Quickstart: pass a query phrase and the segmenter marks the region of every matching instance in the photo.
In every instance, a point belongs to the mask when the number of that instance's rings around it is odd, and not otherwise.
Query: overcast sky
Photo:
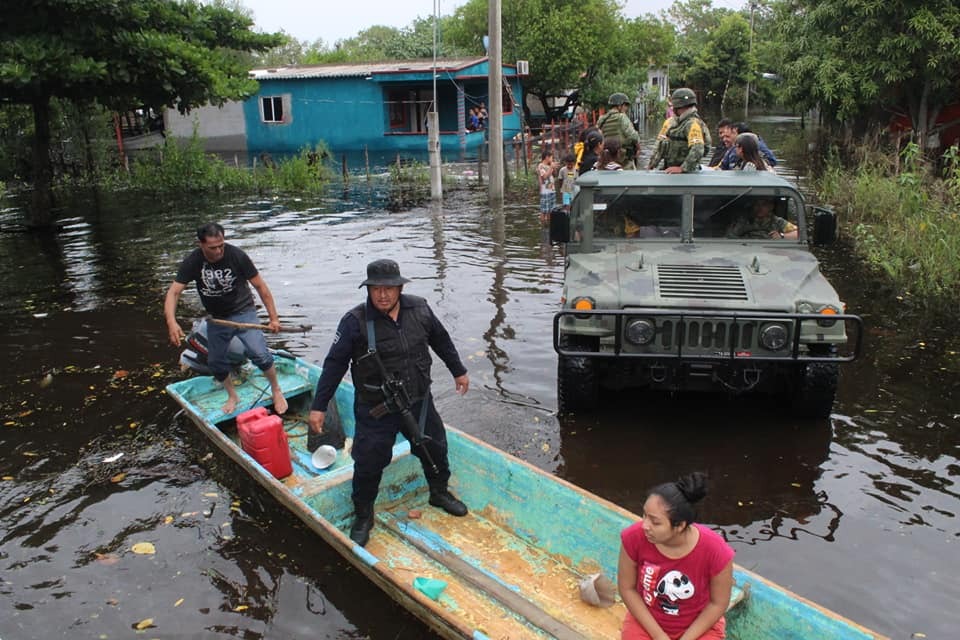
[[[329,47],[338,40],[355,36],[360,31],[372,25],[383,25],[401,28],[408,26],[418,17],[427,17],[433,14],[434,0],[282,0],[239,0],[242,4],[253,11],[256,24],[260,30],[268,32],[283,31],[299,40],[311,42],[321,38]],[[624,16],[636,17],[649,13],[657,14],[673,4],[672,0],[625,0]],[[450,15],[467,0],[440,0],[439,15]],[[739,9],[747,3],[742,0],[713,0],[713,6]]]

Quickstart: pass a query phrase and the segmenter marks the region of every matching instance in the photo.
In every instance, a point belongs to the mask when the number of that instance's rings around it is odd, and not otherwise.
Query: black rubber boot
[[[467,515],[468,510],[465,504],[454,496],[445,486],[431,486],[430,493],[429,504],[442,509],[449,514],[460,517]]]
[[[374,524],[374,511],[372,503],[360,504],[355,503],[355,519],[350,530],[350,537],[354,542],[364,548],[370,538],[370,534]]]

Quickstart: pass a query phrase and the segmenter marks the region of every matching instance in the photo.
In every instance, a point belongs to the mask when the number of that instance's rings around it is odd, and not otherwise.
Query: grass
[[[169,139],[153,154],[139,156],[132,165],[128,174],[119,170],[112,175],[110,187],[125,187],[152,192],[204,192],[215,191],[238,192],[279,192],[318,193],[324,191],[332,176],[332,170],[321,161],[330,154],[322,144],[313,149],[303,149],[298,155],[268,164],[261,164],[252,169],[233,166],[214,155],[204,152],[200,138],[194,136],[185,147]]]
[[[896,158],[875,149],[860,148],[852,168],[844,167],[834,153],[827,161],[826,168],[817,181],[817,191],[822,199],[835,205],[845,228],[850,229],[855,249],[872,268],[888,277],[894,284],[916,298],[926,299],[931,305],[941,302],[955,303],[960,297],[960,156],[955,146],[943,156],[944,175],[936,175],[925,162],[916,145],[910,144]]]

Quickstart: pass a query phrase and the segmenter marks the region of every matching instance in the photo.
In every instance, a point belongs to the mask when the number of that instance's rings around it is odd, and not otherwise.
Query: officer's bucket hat
[[[367,266],[367,279],[362,282],[358,288],[366,286],[400,286],[411,281],[401,276],[399,266],[395,261],[388,259],[379,259],[371,262]]]

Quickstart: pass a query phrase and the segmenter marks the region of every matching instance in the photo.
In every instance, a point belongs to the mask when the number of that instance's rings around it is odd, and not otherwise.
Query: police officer
[[[708,127],[699,116],[697,109],[697,99],[695,94],[690,88],[679,88],[672,93],[671,100],[676,114],[665,120],[658,136],[657,147],[648,166],[649,169],[656,169],[663,162],[666,173],[688,173],[698,171],[700,167],[700,161],[705,151],[713,146]]]
[[[421,461],[430,491],[429,503],[455,516],[467,515],[467,506],[448,491],[449,469],[445,431],[430,394],[431,347],[453,375],[457,393],[465,394],[469,387],[469,378],[447,331],[423,298],[402,294],[403,285],[411,281],[402,277],[397,262],[380,258],[367,265],[367,279],[360,284],[369,291],[366,301],[350,310],[340,321],[331,348],[326,356],[309,417],[310,430],[322,434],[326,409],[349,365],[355,390],[356,428],[352,451],[354,470],[352,496],[356,515],[349,535],[361,547],[367,544],[374,522],[374,505],[383,471],[391,460],[393,444],[403,425],[403,417],[384,394],[380,363],[391,378],[398,377],[412,402],[409,410],[426,438],[421,446],[411,446],[411,450]]]
[[[632,170],[636,168],[634,159],[639,148],[639,135],[629,117],[626,113],[629,109],[630,101],[624,93],[613,93],[607,101],[611,109],[596,122],[605,140],[616,137],[621,141],[622,156],[617,159],[625,170]]]

